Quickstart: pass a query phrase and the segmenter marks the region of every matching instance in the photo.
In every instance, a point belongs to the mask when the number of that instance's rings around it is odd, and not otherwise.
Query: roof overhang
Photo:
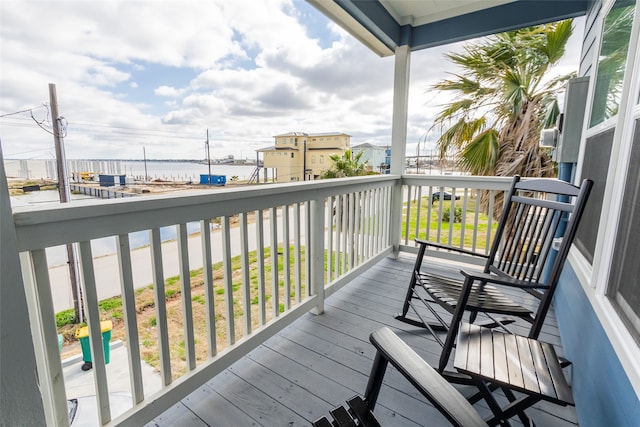
[[[586,14],[591,0],[338,0],[306,0],[311,4],[380,56],[394,55],[396,47],[406,45],[413,51],[544,23],[580,16]]]

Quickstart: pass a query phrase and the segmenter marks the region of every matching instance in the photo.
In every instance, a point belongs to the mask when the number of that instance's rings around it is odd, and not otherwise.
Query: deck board
[[[387,325],[432,365],[436,365],[441,350],[434,339],[422,329],[397,321],[393,317],[401,308],[413,263],[413,255],[401,255],[400,260],[384,259],[326,300],[324,313],[320,316],[309,313],[264,343],[149,424],[161,427],[174,425],[213,426],[238,425],[290,426],[307,425],[321,416],[327,416],[333,407],[344,404],[347,398],[364,392],[375,351],[368,340],[370,332]],[[397,372],[390,367],[381,390],[375,413],[384,426],[419,426],[428,421],[430,426],[447,426],[448,422]],[[542,402],[527,412],[538,426],[569,427],[577,425],[575,409]],[[557,346],[558,354],[562,354],[554,313],[551,311],[540,338]],[[476,406],[481,414],[488,415],[487,407],[479,402]]]

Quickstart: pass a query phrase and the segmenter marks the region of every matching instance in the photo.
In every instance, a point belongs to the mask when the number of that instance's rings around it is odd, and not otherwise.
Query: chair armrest
[[[415,242],[420,245],[425,245],[431,247],[465,254],[482,258],[488,258],[488,255],[482,254],[464,249],[450,246],[428,241],[429,240],[417,239],[416,237]]]
[[[500,276],[487,273],[469,272],[461,270],[461,274],[467,278],[471,279],[473,281],[480,281],[482,282],[519,288],[526,289],[539,289],[548,288],[549,286],[544,284],[525,281],[507,276]]]
[[[456,425],[467,426],[483,426],[487,425],[470,403],[448,382],[433,368],[391,330],[386,326],[370,334],[370,341],[384,358],[390,363],[413,385],[448,419]]]

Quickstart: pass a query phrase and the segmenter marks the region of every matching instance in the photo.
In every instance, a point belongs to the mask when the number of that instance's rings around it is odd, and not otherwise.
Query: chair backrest
[[[517,175],[506,198],[503,213],[496,232],[484,271],[515,278],[534,284],[543,286],[543,290],[531,290],[530,293],[541,300],[535,317],[536,321],[530,332],[530,337],[536,338],[540,331],[563,267],[585,207],[593,182],[585,179],[579,187],[566,182],[554,179],[531,179],[523,180]],[[554,245],[556,239],[561,243]]]

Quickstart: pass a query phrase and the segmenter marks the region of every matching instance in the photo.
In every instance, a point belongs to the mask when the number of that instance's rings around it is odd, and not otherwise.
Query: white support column
[[[395,53],[394,86],[392,130],[391,164],[390,169],[390,173],[396,175],[400,175],[404,172],[407,130],[409,80],[410,68],[410,52],[408,44],[396,48]],[[402,210],[402,200],[401,183],[399,180],[394,187],[392,195],[392,210],[390,226],[390,243],[393,247],[393,251],[394,257],[397,257],[399,252]]]
[[[46,425],[45,414],[38,384],[35,353],[32,338],[25,294],[17,248],[17,239],[12,215],[1,147],[0,148],[0,269],[1,273],[0,278],[0,373],[1,377],[0,402],[0,426],[28,425],[39,426]]]

